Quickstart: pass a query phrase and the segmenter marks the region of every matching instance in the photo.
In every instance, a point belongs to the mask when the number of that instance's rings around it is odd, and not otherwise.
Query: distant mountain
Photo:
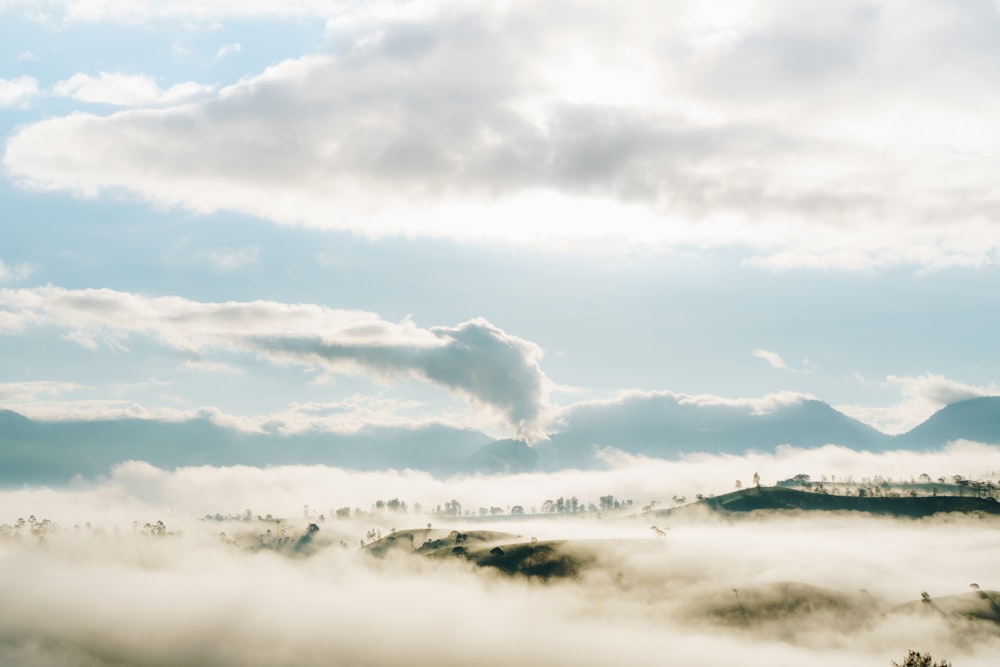
[[[961,401],[948,405],[937,412],[927,420],[910,431],[895,437],[894,444],[899,447],[911,449],[921,449],[937,447],[949,441],[963,439],[987,443],[1000,443],[1000,397],[981,397]]]
[[[671,458],[687,452],[742,453],[748,450],[770,450],[782,444],[810,447],[833,443],[857,449],[882,450],[892,443],[891,437],[816,400],[807,400],[779,407],[768,413],[755,413],[748,407],[729,405],[701,405],[685,403],[670,394],[629,398],[613,404],[585,404],[567,413],[565,427],[540,448],[540,457],[547,468],[586,468],[598,465],[594,452],[610,447],[630,454]]]
[[[488,460],[473,461],[472,456],[492,442],[484,433],[435,425],[414,429],[397,427],[371,428],[350,434],[314,432],[284,436],[277,434],[249,434],[219,426],[207,419],[198,419],[182,422],[164,422],[134,419],[68,422],[34,422],[14,412],[0,410],[0,484],[45,484],[64,483],[77,474],[90,477],[106,473],[115,463],[136,458],[166,468],[196,465],[238,465],[323,464],[362,470],[414,468],[441,475],[474,470],[494,464]]]
[[[249,434],[222,427],[205,418],[175,423],[133,419],[84,422],[35,422],[11,411],[0,410],[0,484],[64,483],[77,474],[90,477],[106,473],[116,463],[134,458],[167,468],[190,465],[235,465],[322,464],[361,470],[413,468],[444,476],[460,473],[514,473],[540,470],[587,469],[604,467],[600,452],[607,449],[658,458],[671,458],[693,452],[741,454],[749,450],[771,451],[780,444],[813,447],[832,443],[860,450],[933,449],[959,438],[1000,444],[1000,397],[978,398],[951,404],[908,433],[891,437],[816,400],[802,400],[761,414],[741,405],[697,405],[668,394],[633,397],[609,404],[582,404],[565,413],[561,430],[533,448],[517,440],[493,440],[481,432],[434,425],[413,429],[394,427],[369,428],[353,434],[314,432],[286,436],[274,433]]]
[[[496,473],[519,473],[536,471],[538,467],[538,451],[528,446],[524,441],[505,439],[493,442],[481,448],[470,457],[468,463],[469,469],[479,472]]]

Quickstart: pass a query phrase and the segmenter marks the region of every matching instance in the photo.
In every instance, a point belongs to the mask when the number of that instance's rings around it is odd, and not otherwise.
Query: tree
[[[760,487],[760,477],[759,475],[756,471],[753,476],[753,485],[756,487]]]
[[[910,650],[906,658],[902,664],[892,661],[893,667],[950,667],[950,664],[946,659],[939,662],[933,662],[930,654],[922,654],[916,651]]]

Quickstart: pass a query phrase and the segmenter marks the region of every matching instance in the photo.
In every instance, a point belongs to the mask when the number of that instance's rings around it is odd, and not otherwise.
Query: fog
[[[668,506],[673,494],[729,492],[738,473],[746,483],[758,468],[765,484],[792,474],[852,476],[997,476],[999,448],[962,443],[932,454],[863,455],[837,448],[740,457],[701,457],[679,461],[617,461],[618,467],[604,472],[437,480],[417,472],[356,473],[323,467],[157,469],[139,462],[123,464],[98,481],[79,481],[67,489],[23,488],[0,493],[0,665],[97,667],[125,665],[495,665],[524,664],[581,665],[888,665],[914,648],[960,667],[995,665],[1000,651],[1000,627],[951,612],[977,599],[969,584],[996,591],[1000,518],[950,515],[902,520],[855,513],[784,513],[727,519],[698,510],[654,518],[667,536],[657,537],[637,506],[655,499]],[[360,545],[370,530],[388,534],[414,534],[414,546],[450,531],[504,531],[499,544],[568,540],[559,547],[580,566],[573,576],[546,578],[507,574],[459,556],[438,558],[410,552],[410,545],[378,558]],[[635,513],[555,519],[498,515],[495,520],[416,514],[416,502],[427,510],[456,498],[468,509],[479,505],[536,504],[557,495],[597,501],[597,494],[635,498]],[[374,512],[375,501],[395,497],[408,502],[408,512]],[[360,507],[348,520],[326,516],[340,506]],[[283,520],[239,520],[246,509]],[[282,532],[288,537],[283,546],[261,548]],[[300,541],[311,521],[320,528],[310,539]],[[223,520],[203,519],[214,513],[233,515]]]

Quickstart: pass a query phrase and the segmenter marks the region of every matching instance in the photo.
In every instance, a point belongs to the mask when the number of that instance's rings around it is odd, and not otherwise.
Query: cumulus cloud
[[[179,104],[208,95],[215,87],[191,82],[180,83],[163,90],[151,76],[118,73],[100,72],[97,76],[81,73],[75,74],[68,79],[58,82],[53,88],[53,93],[58,96],[69,97],[82,102],[115,106],[136,107],[163,106]]]
[[[337,7],[327,25],[333,54],[285,61],[191,106],[138,113],[57,117],[25,127],[8,140],[4,166],[23,185],[92,194],[124,188],[150,200],[202,211],[235,210],[285,223],[350,230],[364,235],[421,234],[466,238],[621,237],[672,244],[745,245],[758,249],[752,263],[768,267],[823,266],[854,268],[911,263],[924,266],[981,265],[996,262],[1000,240],[994,220],[996,167],[983,157],[996,149],[992,110],[1000,99],[987,73],[1000,56],[988,32],[1000,19],[988,3],[879,3],[869,0],[829,3],[809,13],[790,0],[758,0],[735,7],[689,0],[616,6],[587,1],[560,12],[545,3],[468,3],[444,1],[402,4],[358,3]]]
[[[69,290],[50,286],[23,290],[0,289],[0,326],[14,334],[35,326],[52,326],[66,331],[65,338],[92,349],[105,344],[125,351],[128,336],[143,335],[200,359],[218,351],[253,353],[274,363],[323,368],[331,372],[366,373],[388,380],[411,378],[440,386],[500,416],[520,436],[535,439],[543,437],[549,417],[549,381],[539,365],[543,353],[537,345],[507,333],[480,317],[453,327],[420,328],[411,321],[389,322],[370,312],[332,309],[313,304],[288,304],[264,301],[212,303],[197,302],[178,297],[150,297],[107,289]]]
[[[26,76],[22,76],[14,79],[8,79],[0,78],[0,108],[11,107],[24,107],[30,104],[39,94],[39,88],[37,80],[32,77]]]
[[[843,412],[872,425],[886,433],[895,434],[906,432],[923,422],[937,411],[952,403],[978,397],[1000,395],[1000,387],[993,383],[985,386],[973,385],[950,379],[942,375],[929,373],[919,376],[887,376],[881,387],[897,390],[901,395],[901,400],[893,405],[880,407],[850,405],[837,407]]]

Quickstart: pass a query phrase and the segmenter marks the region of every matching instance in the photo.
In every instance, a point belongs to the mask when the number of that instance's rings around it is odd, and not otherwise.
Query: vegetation
[[[699,499],[699,505],[718,512],[737,513],[768,510],[835,511],[853,511],[913,518],[929,516],[944,512],[1000,514],[1000,504],[997,500],[967,496],[873,495],[842,495],[780,487],[752,487],[716,497]],[[657,513],[668,514],[681,510],[675,509]]]
[[[893,667],[951,667],[951,663],[946,660],[938,662],[933,662],[930,654],[922,654],[916,651],[910,650],[903,663],[892,662]]]

